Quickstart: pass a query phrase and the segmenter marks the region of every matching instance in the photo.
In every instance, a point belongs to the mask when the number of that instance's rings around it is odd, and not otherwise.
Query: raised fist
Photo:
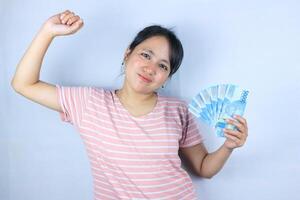
[[[68,35],[72,34],[78,31],[83,25],[83,20],[77,15],[75,15],[75,13],[68,10],[67,10],[63,12],[55,15],[49,18],[44,24],[42,28],[42,29],[48,33],[52,36],[55,37],[55,36]]]

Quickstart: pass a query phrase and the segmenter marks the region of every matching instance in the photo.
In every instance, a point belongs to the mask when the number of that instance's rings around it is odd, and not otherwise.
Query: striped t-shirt
[[[149,113],[140,117],[134,117],[123,106],[116,94],[114,90],[109,90],[97,87],[67,87],[56,85],[59,101],[63,111],[60,115],[62,120],[73,124],[83,140],[90,162],[93,179],[94,191],[94,199],[109,199],[186,199],[188,200],[197,199],[195,189],[189,175],[181,166],[181,162],[178,152],[179,148],[189,147],[201,143],[203,138],[199,131],[197,123],[195,119],[189,111],[184,101],[172,97],[168,97],[158,94],[157,102],[153,110]]]

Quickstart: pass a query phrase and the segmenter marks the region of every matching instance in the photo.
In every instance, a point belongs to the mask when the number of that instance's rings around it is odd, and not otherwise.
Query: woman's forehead
[[[168,40],[164,37],[160,36],[155,36],[145,40],[137,46],[137,50],[144,50],[149,52],[153,54],[163,60],[169,60],[169,50],[170,52],[169,44]]]

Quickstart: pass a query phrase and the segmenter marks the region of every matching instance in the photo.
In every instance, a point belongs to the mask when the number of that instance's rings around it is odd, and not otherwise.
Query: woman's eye
[[[149,55],[146,53],[141,53],[141,55],[147,59],[150,59],[150,55]]]
[[[167,69],[168,69],[166,65],[162,64],[160,64],[160,67],[167,71]]]

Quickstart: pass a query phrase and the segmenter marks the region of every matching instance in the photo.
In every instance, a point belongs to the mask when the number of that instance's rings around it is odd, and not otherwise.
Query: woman
[[[68,10],[51,17],[45,22],[18,65],[12,84],[13,88],[19,93],[29,99],[59,112],[63,120],[74,124],[84,142],[89,157],[94,180],[95,199],[196,199],[195,189],[189,176],[181,166],[181,161],[178,155],[179,150],[187,159],[198,176],[210,178],[218,173],[234,149],[241,146],[245,143],[248,134],[247,123],[243,117],[237,115],[235,120],[228,118],[227,122],[238,127],[237,131],[225,130],[226,141],[216,152],[208,153],[202,141],[196,121],[188,111],[185,102],[174,98],[162,96],[156,92],[177,70],[181,63],[183,56],[183,50],[180,42],[173,32],[160,26],[149,26],[140,31],[126,51],[124,57],[123,65],[125,73],[125,78],[122,88],[112,91],[96,87],[65,87],[46,83],[39,80],[40,67],[44,56],[52,40],[57,36],[73,34],[83,26],[83,20]]]

